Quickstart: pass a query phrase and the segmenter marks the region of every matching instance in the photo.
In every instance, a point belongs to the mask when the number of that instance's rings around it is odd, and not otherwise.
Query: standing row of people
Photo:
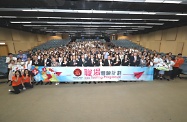
[[[17,69],[13,68],[15,67],[15,64],[18,69],[26,69],[30,72],[31,72],[31,68],[32,66],[63,67],[69,67],[67,66],[73,67],[77,66],[81,67],[85,67],[87,66],[91,67],[96,66],[139,66],[143,67],[145,66],[150,67],[154,67],[154,79],[158,78],[163,79],[164,76],[169,75],[171,80],[172,79],[180,75],[180,66],[184,63],[184,59],[182,58],[182,54],[177,55],[179,56],[174,57],[173,58],[172,53],[168,53],[164,56],[162,56],[154,50],[154,53],[150,53],[145,49],[142,51],[132,48],[125,48],[110,46],[106,45],[108,44],[102,43],[98,41],[88,41],[86,42],[73,42],[64,47],[53,48],[46,50],[38,50],[34,52],[30,51],[27,55],[25,54],[21,51],[19,51],[19,54],[15,58],[11,53],[7,58],[6,63],[8,63],[9,73],[9,81],[12,81],[13,71],[14,73]],[[168,72],[161,71],[157,68],[160,67],[164,67],[170,70],[166,71]]]

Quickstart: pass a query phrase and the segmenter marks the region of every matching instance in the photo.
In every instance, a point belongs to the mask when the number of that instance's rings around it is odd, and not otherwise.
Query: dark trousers
[[[21,84],[17,86],[12,86],[14,90],[15,91],[10,91],[11,93],[18,94],[20,93],[20,89],[24,89],[23,88],[22,84]]]
[[[155,67],[154,70],[154,79],[157,79],[158,78],[159,70],[158,71]]]
[[[33,85],[29,83],[24,83],[25,88],[33,88]]]
[[[179,75],[179,68],[177,67],[173,67],[173,78],[174,78],[178,77],[176,76]]]
[[[173,71],[171,70],[169,71],[165,71],[165,76],[166,76],[171,79],[173,79]]]

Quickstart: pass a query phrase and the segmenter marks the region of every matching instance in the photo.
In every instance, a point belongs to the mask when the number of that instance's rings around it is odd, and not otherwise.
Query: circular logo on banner
[[[79,69],[75,69],[74,71],[74,75],[77,76],[81,76],[82,75],[82,71]]]

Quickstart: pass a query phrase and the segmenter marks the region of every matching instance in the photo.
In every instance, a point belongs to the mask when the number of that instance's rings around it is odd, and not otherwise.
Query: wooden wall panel
[[[159,41],[162,40],[162,31],[158,31],[154,33],[154,39],[155,41]]]
[[[6,29],[2,28],[0,28],[0,40],[4,41],[11,40],[12,40],[11,30],[9,29],[4,28]]]
[[[133,35],[132,39],[135,43],[136,39],[136,37],[139,36],[140,38],[140,45],[141,45],[147,48],[154,50],[159,50],[160,48],[160,52],[165,52],[163,53],[172,52],[174,54],[179,54],[177,53],[181,52],[185,55],[183,56],[187,56],[187,26],[182,26],[184,27],[181,27],[169,29],[153,32],[146,34],[137,35]]]
[[[7,41],[6,43],[8,46],[9,53],[13,53],[14,54],[18,52],[15,52],[14,42],[12,41]]]
[[[173,29],[168,29],[166,32],[166,40],[169,41],[175,41],[177,36],[177,28],[171,28]]]
[[[166,52],[164,53],[173,52],[171,53],[176,54],[176,42],[174,41],[175,42],[171,41],[162,41],[161,43],[160,52]]]
[[[175,54],[182,53],[183,47],[184,46],[184,42],[177,42]]]
[[[149,47],[147,48],[158,51],[160,50],[160,42],[156,41],[149,41]]]
[[[187,56],[187,42],[185,42],[183,48],[183,53],[182,51],[183,56]]]

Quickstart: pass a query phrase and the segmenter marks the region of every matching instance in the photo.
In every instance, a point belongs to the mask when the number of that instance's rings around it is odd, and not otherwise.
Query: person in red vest
[[[15,91],[10,90],[8,91],[15,94],[19,94],[20,92],[20,90],[24,90],[27,88],[25,88],[22,80],[22,76],[20,71],[18,69],[15,73],[15,74],[12,78],[12,86],[14,90]]]
[[[182,69],[180,69],[181,65],[184,64],[184,57],[183,59],[181,52],[179,55],[178,53],[179,63],[179,70],[177,75],[180,79],[181,78],[180,75],[182,73]]]
[[[176,55],[175,61],[174,59],[175,65],[173,67],[173,74],[175,79],[178,75],[179,79],[180,77],[181,70],[180,67],[184,62],[184,58],[182,58],[182,54],[180,52],[177,57]]]

